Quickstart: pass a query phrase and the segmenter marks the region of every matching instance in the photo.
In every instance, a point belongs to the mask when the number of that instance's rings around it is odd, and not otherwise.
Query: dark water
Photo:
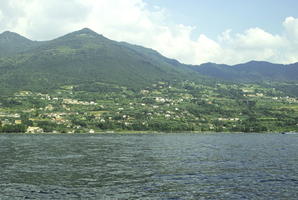
[[[298,199],[298,135],[260,134],[219,134],[203,135],[181,134],[151,135],[147,134],[135,135],[8,135],[0,135],[0,199],[156,199]]]

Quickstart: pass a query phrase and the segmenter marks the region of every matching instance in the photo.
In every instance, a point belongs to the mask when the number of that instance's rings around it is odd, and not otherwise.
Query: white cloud
[[[298,31],[298,19],[291,17],[287,17],[283,23],[284,27],[284,32],[279,35],[274,35],[263,30],[259,28],[251,28],[247,30],[243,33],[232,34],[232,30],[228,30],[222,33],[218,40],[219,43],[222,48],[221,54],[221,58],[217,57],[216,62],[220,62],[220,59],[222,59],[222,63],[237,64],[236,63],[246,62],[250,60],[261,60],[284,64],[296,62],[298,61],[298,51],[297,47]]]
[[[297,19],[293,17],[287,17],[283,23],[283,25],[285,28],[287,37],[297,43],[298,41],[298,19]]]
[[[282,46],[284,42],[282,38],[280,36],[276,35],[275,36],[271,34],[266,32],[263,30],[259,28],[252,28],[247,30],[246,30],[244,34],[237,34],[235,40],[234,38],[234,42],[239,46],[239,48],[265,48],[272,48]]]
[[[33,39],[42,40],[52,39],[72,31],[80,29],[84,27],[88,27],[114,40],[121,41],[125,41],[155,49],[164,55],[178,60],[185,63],[196,64],[207,62],[212,62],[232,64],[254,60],[264,60],[279,63],[289,63],[298,61],[298,52],[297,48],[298,40],[298,19],[291,17],[286,18],[283,24],[284,32],[278,35],[274,35],[260,28],[250,28],[242,33],[235,33],[231,30],[224,31],[218,38],[213,40],[202,34],[197,37],[197,39],[192,39],[191,35],[196,27],[180,24],[173,23],[168,16],[166,10],[153,6],[154,10],[148,8],[143,0],[69,0],[65,1],[57,0],[7,0],[5,1],[0,1],[0,32],[7,30],[14,31]]]

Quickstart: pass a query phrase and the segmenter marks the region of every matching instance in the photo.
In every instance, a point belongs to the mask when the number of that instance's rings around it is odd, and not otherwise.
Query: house
[[[96,132],[92,129],[90,129],[89,132],[90,133],[92,134]]]
[[[27,129],[26,133],[44,133],[43,129],[39,127],[33,127],[29,126]]]
[[[17,125],[22,124],[22,120],[15,120],[15,124],[19,124]]]

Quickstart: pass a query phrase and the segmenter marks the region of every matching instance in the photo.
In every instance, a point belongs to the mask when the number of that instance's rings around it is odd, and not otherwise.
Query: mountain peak
[[[29,39],[14,32],[6,31],[0,34],[0,40],[3,42],[10,42],[8,41],[17,42],[31,42],[31,40],[29,40]]]
[[[0,34],[0,57],[3,56],[13,55],[17,53],[21,52],[29,48],[35,44],[36,43],[16,33],[8,31],[6,31]]]
[[[68,39],[75,39],[73,38],[81,40],[90,39],[102,39],[103,37],[103,36],[88,28],[83,28],[83,29],[72,32],[56,39],[61,40],[61,39],[63,40],[67,38]]]
[[[80,30],[79,31],[79,32],[90,33],[97,33],[89,28],[86,27]]]
[[[251,61],[244,63],[241,64],[254,64],[252,65],[259,64],[274,64],[266,61],[265,61],[251,60]]]
[[[13,35],[18,34],[10,31],[4,31],[4,32],[0,34],[1,35]]]
[[[98,36],[99,34],[92,30],[88,28],[83,28],[83,29],[73,32],[75,34],[79,34],[77,35],[83,34],[95,36]]]
[[[30,40],[14,32],[6,31],[0,34],[0,39],[5,40]]]
[[[12,33],[14,33],[9,31],[5,31],[0,34],[1,35],[8,35]]]

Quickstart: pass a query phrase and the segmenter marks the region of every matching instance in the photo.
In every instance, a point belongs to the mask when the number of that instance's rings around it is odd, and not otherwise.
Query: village
[[[75,90],[75,86],[66,86],[48,94],[36,93],[29,91],[20,91],[9,97],[2,99],[0,106],[0,123],[2,132],[47,133],[90,133],[143,131],[172,132],[251,132],[255,131],[272,132],[282,130],[286,127],[297,130],[298,101],[296,97],[283,96],[279,91],[271,91],[251,85],[229,85],[217,84],[213,87],[186,81],[181,83],[172,84],[164,82],[153,84],[151,88],[142,89],[136,92],[125,88],[120,88],[122,92],[88,92]],[[290,124],[287,126],[277,126],[286,123]]]

